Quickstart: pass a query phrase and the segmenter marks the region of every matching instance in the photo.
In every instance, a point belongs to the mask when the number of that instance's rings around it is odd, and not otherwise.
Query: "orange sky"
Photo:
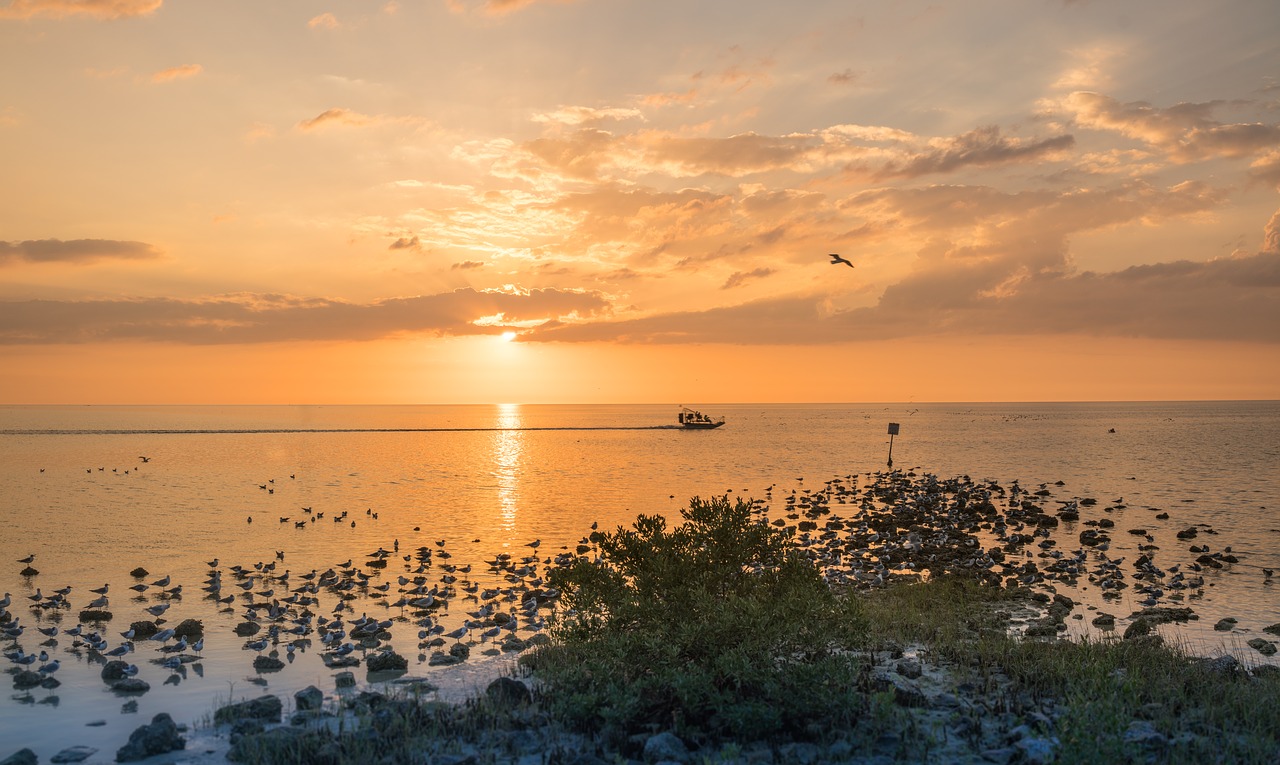
[[[1067,1],[865,2],[729,2],[482,0],[176,3],[164,0],[0,0],[0,403],[332,403],[1061,400],[1280,398],[1280,18],[1272,2]],[[857,267],[827,262],[837,251]]]

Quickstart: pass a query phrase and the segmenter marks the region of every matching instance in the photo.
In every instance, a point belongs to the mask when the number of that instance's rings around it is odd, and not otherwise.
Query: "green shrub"
[[[751,504],[720,497],[705,502],[695,497],[682,515],[685,523],[669,529],[662,516],[639,516],[633,528],[597,535],[600,554],[595,560],[580,559],[551,573],[551,584],[561,589],[564,609],[554,628],[555,644],[539,651],[534,659],[545,690],[544,701],[563,719],[588,730],[612,726],[635,732],[653,724],[676,727],[688,735],[759,737],[845,727],[865,702],[857,693],[858,663],[843,651],[859,641],[863,625],[853,600],[835,598],[813,563],[793,548],[783,533],[753,518]]]

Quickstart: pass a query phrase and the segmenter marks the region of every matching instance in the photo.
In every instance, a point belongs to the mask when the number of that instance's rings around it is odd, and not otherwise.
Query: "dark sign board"
[[[888,435],[898,435],[900,431],[900,427],[899,423],[894,423],[892,422],[888,424]]]

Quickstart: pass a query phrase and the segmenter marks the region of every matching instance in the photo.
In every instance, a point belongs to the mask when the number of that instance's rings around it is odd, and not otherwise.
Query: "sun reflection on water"
[[[520,479],[521,463],[524,447],[523,421],[519,404],[498,404],[493,446],[493,470],[497,483],[500,520],[500,528],[507,533],[514,532],[520,496]]]

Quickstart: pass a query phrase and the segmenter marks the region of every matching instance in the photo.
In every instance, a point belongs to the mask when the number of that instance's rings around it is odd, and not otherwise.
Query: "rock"
[[[137,578],[142,578],[146,577],[150,575],[146,569],[142,567],[137,567],[130,572],[130,576]]]
[[[139,727],[130,736],[128,743],[118,750],[116,756],[116,762],[129,762],[141,760],[152,756],[178,750],[184,749],[186,742],[179,734],[176,725],[167,713],[160,713],[155,716],[150,724]]]
[[[154,635],[159,632],[159,627],[154,621],[139,621],[132,623],[130,628],[134,633],[134,640],[144,640]]]
[[[202,621],[194,618],[188,618],[180,623],[174,630],[174,637],[185,637],[192,641],[198,640],[204,635]]]
[[[295,704],[296,709],[300,711],[311,711],[321,709],[324,699],[324,693],[313,685],[299,691],[294,694]]]
[[[799,765],[812,765],[820,760],[822,753],[818,746],[809,742],[794,742],[779,746],[779,751],[782,761]]]
[[[343,656],[336,656],[325,652],[321,657],[326,667],[331,669],[349,667],[355,667],[360,665],[360,661],[358,657],[350,654]]]
[[[1256,650],[1261,654],[1265,656],[1270,656],[1277,653],[1277,649],[1276,645],[1262,638],[1254,638],[1249,640],[1247,644]]]
[[[511,677],[499,677],[490,683],[486,689],[486,696],[495,707],[502,708],[510,708],[529,703],[531,699],[531,693],[525,684]]]
[[[356,684],[356,679],[354,673],[347,671],[342,671],[337,674],[334,679],[336,688],[345,688],[354,687]]]
[[[1238,620],[1229,616],[1218,621],[1214,626],[1214,631],[1230,631],[1235,628]]]
[[[912,685],[894,685],[894,702],[900,706],[910,708],[924,708],[928,706],[928,700],[924,693]]]
[[[1280,623],[1276,623],[1263,628],[1262,631],[1280,636]]]
[[[233,629],[234,634],[240,637],[247,637],[255,635],[262,627],[256,622],[245,621],[237,625]]]
[[[404,657],[393,651],[386,651],[376,654],[372,654],[367,657],[366,661],[368,672],[393,671],[400,671],[407,670],[408,664],[408,660]]]
[[[1014,759],[1018,751],[1011,747],[1002,747],[991,749],[983,750],[980,754],[983,760],[998,765],[1008,765]]]
[[[134,677],[128,677],[110,683],[111,690],[118,693],[129,694],[138,694],[145,693],[150,690],[150,685],[144,680]]]
[[[126,678],[124,670],[128,667],[128,663],[118,659],[109,661],[103,667],[100,674],[103,681],[109,683]]]
[[[273,695],[266,695],[259,698],[222,707],[215,712],[215,723],[224,723],[243,719],[264,720],[271,722],[279,722],[283,711],[283,705],[280,699]]]
[[[55,754],[50,759],[50,763],[72,763],[81,762],[99,751],[95,748],[86,746],[74,746],[62,750]]]
[[[1198,535],[1198,529],[1194,525],[1183,530],[1178,531],[1176,535],[1178,539],[1195,539]]]
[[[645,742],[643,748],[643,758],[646,763],[669,762],[676,762],[685,763],[689,761],[689,752],[683,741],[668,730],[649,737]]]
[[[1126,641],[1134,638],[1151,634],[1154,630],[1155,622],[1143,617],[1138,617],[1124,630],[1123,637]]]
[[[462,663],[463,660],[455,656],[450,655],[439,651],[433,652],[428,661],[428,666],[451,666]]]
[[[922,676],[923,670],[920,660],[914,659],[903,659],[897,663],[896,670],[899,674],[910,679],[916,679]]]
[[[1097,546],[1109,540],[1107,535],[1094,529],[1084,529],[1079,536],[1079,541],[1082,545],[1089,546]]]
[[[1192,620],[1198,620],[1199,616],[1190,608],[1184,607],[1152,607],[1139,612],[1132,613],[1130,617],[1136,619],[1145,619],[1155,624],[1161,624],[1173,622],[1184,622]]]
[[[1059,744],[1058,738],[1046,737],[1029,736],[1018,740],[1014,747],[1022,753],[1022,761],[1036,765],[1046,765],[1053,762],[1056,756],[1055,751]]]
[[[1232,676],[1240,674],[1242,669],[1238,661],[1232,655],[1225,655],[1211,659],[1205,659],[1201,660],[1201,665],[1207,671],[1213,674]]]
[[[38,765],[38,757],[30,748],[23,748],[3,760],[0,760],[0,765]]]
[[[1113,628],[1115,623],[1115,617],[1112,615],[1101,611],[1091,622],[1095,627],[1104,628]]]
[[[459,642],[450,647],[448,653],[452,656],[459,658],[461,660],[467,660],[470,656],[470,648],[465,644]]]
[[[273,656],[258,655],[254,660],[252,665],[256,672],[275,672],[281,670],[286,666],[285,662]]]
[[[79,619],[81,623],[102,622],[113,620],[113,612],[102,610],[82,610],[79,615]]]
[[[27,566],[18,573],[22,576],[27,577],[39,575],[39,571],[30,566]]]
[[[39,686],[43,680],[43,676],[36,672],[28,670],[24,670],[15,674],[13,678],[13,687],[18,690],[25,690]]]
[[[1168,741],[1166,737],[1158,731],[1150,721],[1142,720],[1136,720],[1131,722],[1124,735],[1124,742],[1142,746],[1156,748],[1162,748],[1167,745]]]

